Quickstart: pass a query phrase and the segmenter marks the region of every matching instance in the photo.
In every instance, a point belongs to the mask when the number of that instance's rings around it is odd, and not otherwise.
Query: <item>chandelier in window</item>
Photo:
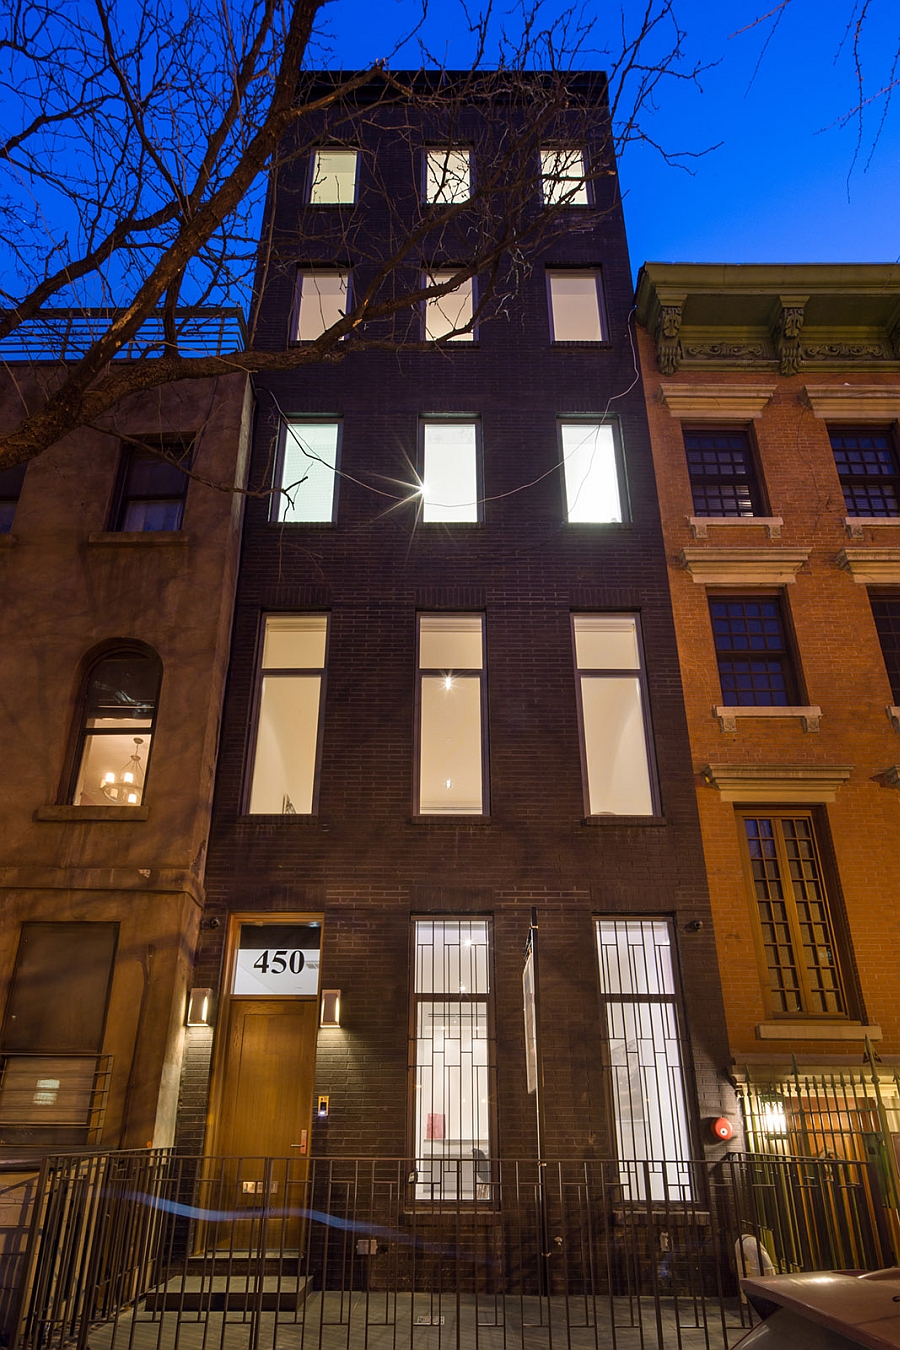
[[[135,805],[139,803],[144,781],[144,770],[140,758],[139,747],[144,743],[143,738],[134,736],[135,749],[128,761],[117,774],[111,771],[105,773],[100,785],[105,796],[111,801],[117,804]]]

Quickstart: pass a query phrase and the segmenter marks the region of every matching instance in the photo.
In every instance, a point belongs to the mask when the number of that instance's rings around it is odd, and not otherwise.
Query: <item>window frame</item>
[[[21,464],[15,466],[11,469],[0,472],[0,535],[10,535],[12,531],[28,467],[30,461],[25,461]],[[15,487],[15,480],[18,476],[18,489],[13,496],[4,488],[3,479],[7,477],[12,480]],[[8,526],[4,526],[2,515],[4,507],[12,505]]]
[[[481,418],[472,414],[420,414],[418,420],[417,473],[422,489],[420,497],[419,524],[428,528],[441,527],[455,530],[476,528],[484,524],[483,440]],[[456,519],[440,519],[426,520],[425,515],[426,503],[424,493],[426,465],[426,429],[428,425],[447,426],[473,426],[475,431],[475,507],[476,515],[474,520]]]
[[[472,326],[468,333],[463,333],[451,338],[447,336],[433,337],[428,336],[428,307],[437,303],[437,299],[426,299],[421,302],[420,307],[422,340],[427,343],[440,344],[454,343],[454,350],[458,344],[462,347],[471,347],[479,342],[479,324],[476,316],[478,299],[477,277],[473,275],[467,279],[470,290],[470,298]],[[441,284],[435,280],[442,275],[453,276],[456,269],[445,265],[431,268],[423,267],[421,271],[421,285]],[[460,287],[438,299],[447,299],[458,292]]]
[[[295,346],[306,346],[318,340],[332,325],[322,329],[316,338],[300,338],[301,312],[305,277],[338,276],[346,280],[344,317],[351,310],[353,302],[353,284],[352,269],[349,265],[343,266],[319,267],[300,264],[296,268],[293,303],[291,311],[289,342]]]
[[[472,201],[474,186],[474,158],[473,147],[466,145],[455,145],[427,144],[422,149],[420,167],[420,201],[423,205],[440,209],[452,206],[460,206]],[[451,153],[465,154],[468,162],[468,192],[466,197],[452,201],[440,201],[435,197],[428,197],[428,178],[429,156],[439,154],[444,152],[445,158]]]
[[[698,518],[717,521],[767,518],[768,508],[758,451],[751,425],[695,425],[687,423],[682,426],[682,439],[691,494],[692,514]],[[745,442],[749,472],[746,479],[751,510],[748,515],[742,512],[710,514],[708,510],[699,511],[694,494],[695,486],[704,486],[704,481],[692,474],[689,456],[690,452],[685,439],[690,435],[741,436]],[[727,475],[720,474],[704,480],[711,486],[729,485],[738,479],[729,480]]]
[[[587,820],[651,819],[662,815],[660,786],[656,758],[640,612],[636,611],[600,611],[572,610],[569,615],[571,652],[576,691],[576,704],[584,813]],[[644,814],[609,812],[592,812],[591,807],[583,699],[583,675],[592,678],[636,676],[641,702],[644,748],[647,765],[651,810]],[[583,617],[629,618],[635,620],[635,637],[639,660],[639,669],[579,667],[576,644],[576,620]]]
[[[567,530],[578,529],[616,528],[631,523],[631,518],[623,440],[620,420],[617,415],[556,413],[556,435],[563,521]],[[563,427],[568,425],[607,426],[611,427],[615,464],[620,519],[616,520],[597,521],[570,520],[569,501],[567,471],[567,458],[563,436]]]
[[[344,209],[357,205],[359,200],[361,151],[359,147],[339,144],[317,146],[312,149],[309,156],[305,192],[305,203],[307,207],[340,208]],[[351,152],[356,156],[355,163],[353,195],[351,202],[331,201],[313,201],[312,194],[316,177],[317,159],[320,153],[333,153],[338,151]]]
[[[729,589],[725,591],[708,590],[707,595],[711,634],[721,697],[723,706],[741,708],[788,708],[804,706],[807,701],[799,655],[790,622],[783,592],[766,590],[759,592]],[[712,606],[716,603],[775,603],[783,646],[780,663],[785,686],[783,702],[767,701],[735,702],[739,690],[733,691],[735,698],[727,694],[723,686],[720,656],[728,657],[729,653],[719,649]],[[730,655],[732,659],[739,656],[739,649],[733,649]],[[763,649],[764,656],[768,649]]]
[[[490,775],[487,676],[487,631],[485,610],[465,611],[457,610],[421,609],[416,611],[415,666],[415,718],[413,744],[414,761],[412,814],[414,819],[429,822],[460,821],[486,821],[490,819]],[[421,810],[422,701],[423,676],[478,677],[480,684],[481,777],[482,791],[481,812],[438,812]],[[480,670],[462,667],[445,670],[421,666],[421,619],[424,615],[440,615],[447,618],[460,617],[479,617],[481,621],[481,640],[482,662]]]
[[[900,704],[900,592],[869,589],[868,596],[887,678],[891,691],[893,701],[895,705]],[[891,649],[885,646],[885,636],[878,617],[893,620],[896,626],[897,642],[896,649],[893,653],[893,659],[889,660],[888,653]],[[893,605],[896,609],[896,614],[879,616],[875,610],[875,605]]]
[[[123,440],[120,445],[117,473],[109,517],[109,531],[115,533],[162,533],[183,531],[188,494],[191,482],[190,473],[193,466],[195,446],[191,443],[177,438],[146,438],[146,445]],[[157,459],[182,473],[184,480],[184,490],[180,498],[181,508],[179,524],[170,531],[155,531],[151,530],[131,531],[125,529],[124,518],[129,503],[136,501],[176,501],[172,496],[151,497],[127,494],[128,481],[135,457],[140,454],[146,454],[153,459]],[[167,451],[182,451],[181,458],[184,468],[167,457]],[[153,452],[158,449],[162,452],[158,457]]]
[[[549,144],[540,146],[538,151],[540,171],[539,177],[541,201],[544,208],[574,209],[583,210],[594,206],[594,195],[589,177],[588,158],[588,150],[586,145]],[[552,200],[548,195],[545,188],[549,176],[544,173],[544,155],[554,153],[559,155],[568,151],[580,153],[584,177],[580,180],[585,194],[585,201],[570,200],[566,202]],[[557,182],[574,180],[561,180],[557,178],[551,181]]]
[[[555,346],[596,348],[610,345],[609,328],[601,267],[548,265],[544,268],[548,318],[551,344]],[[599,339],[590,339],[556,338],[555,326],[552,285],[552,277],[566,274],[593,276],[597,301],[598,320],[601,334]]]
[[[244,759],[245,766],[240,803],[240,814],[251,821],[260,820],[271,821],[298,819],[308,821],[318,817],[324,733],[324,718],[333,615],[330,610],[320,609],[262,609],[259,616],[254,663],[254,681],[247,735],[247,746]],[[320,676],[319,703],[316,725],[316,745],[313,760],[313,786],[310,812],[252,812],[250,808],[253,791],[258,745],[264,677],[310,676],[314,674]],[[263,660],[268,618],[313,617],[322,615],[325,619],[325,637],[322,667],[263,667]]]
[[[845,1022],[851,1018],[850,964],[846,959],[844,922],[838,907],[838,888],[834,881],[832,870],[823,859],[824,823],[819,812],[796,805],[766,806],[738,807],[735,812],[744,887],[750,913],[762,996],[767,1018],[785,1022],[798,1021]],[[832,967],[838,994],[843,1004],[843,1011],[817,1011],[810,1006],[811,993],[806,974],[807,968],[799,958],[803,953],[802,927],[793,890],[790,865],[782,830],[774,832],[778,882],[785,907],[790,938],[790,952],[796,975],[801,1007],[796,1010],[776,1009],[777,992],[773,989],[760,910],[761,898],[757,894],[746,824],[747,820],[802,820],[807,821],[830,934],[833,956]]]
[[[837,424],[828,423],[826,428],[835,469],[839,479],[844,507],[847,516],[852,519],[900,520],[900,451],[895,423],[880,425]],[[841,473],[835,457],[836,449],[833,443],[833,436],[862,436],[883,435],[887,442],[887,447],[893,459],[894,470],[893,474],[873,475],[858,474],[854,475]],[[847,488],[857,484],[865,485],[888,484],[892,486],[897,510],[891,513],[874,514],[870,509],[864,516],[859,513],[854,502],[852,507],[846,503]]]
[[[342,417],[317,414],[307,415],[288,414],[280,418],[273,468],[273,489],[269,512],[269,523],[281,527],[325,528],[334,527],[337,522],[339,485],[340,481],[344,425]],[[333,472],[332,504],[331,517],[326,520],[280,519],[281,503],[288,503],[283,485],[284,467],[288,437],[288,429],[291,424],[336,426],[335,462]]]
[[[147,806],[146,796],[158,723],[159,709],[165,671],[164,665],[158,653],[148,645],[138,642],[120,642],[112,641],[86,654],[82,662],[68,751],[58,800],[63,806],[81,807],[81,803],[73,800],[81,777],[86,744],[89,736],[101,737],[126,734],[128,730],[142,730],[142,741],[146,748],[140,797],[140,802],[109,801],[109,808],[138,812]],[[94,731],[86,726],[88,692],[94,673],[104,662],[127,656],[137,656],[155,665],[158,675],[155,700],[149,726],[144,728],[126,728],[124,732],[117,732],[112,728]],[[84,810],[104,809],[104,804],[96,805],[84,804]]]

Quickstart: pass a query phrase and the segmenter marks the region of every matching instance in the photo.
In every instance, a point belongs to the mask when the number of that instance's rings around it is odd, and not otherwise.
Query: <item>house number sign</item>
[[[232,994],[238,996],[282,997],[287,996],[318,996],[321,935],[321,925],[311,923],[280,924],[262,923],[244,923],[241,927],[240,939],[235,961]]]

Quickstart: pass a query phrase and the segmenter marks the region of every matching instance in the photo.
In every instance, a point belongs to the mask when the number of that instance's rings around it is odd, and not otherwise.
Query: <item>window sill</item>
[[[853,517],[847,516],[842,519],[848,535],[852,538],[860,540],[864,538],[864,529],[869,528],[875,528],[885,526],[900,527],[900,516],[890,517]]]
[[[878,1025],[866,1025],[856,1022],[843,1021],[830,1023],[817,1020],[803,1019],[791,1021],[786,1018],[782,1020],[762,1023],[756,1025],[756,1037],[760,1040],[780,1040],[809,1039],[829,1041],[847,1040],[862,1041],[867,1038],[871,1041],[882,1040],[882,1028]]]
[[[667,818],[659,815],[633,815],[608,813],[585,816],[581,822],[583,826],[594,827],[658,827],[667,825]]]
[[[309,813],[252,813],[246,812],[238,815],[235,822],[240,825],[247,825],[258,823],[269,825],[281,822],[289,822],[293,824],[314,825],[319,825],[319,816]]]
[[[188,536],[182,531],[94,531],[88,535],[88,544],[102,546],[163,546],[172,545],[183,546],[188,543]]]
[[[737,732],[737,718],[747,718],[756,719],[765,718],[800,719],[804,732],[818,732],[822,712],[819,706],[714,706],[713,713],[718,720],[721,732]]]
[[[37,808],[32,818],[36,821],[67,822],[118,822],[123,821],[138,822],[147,821],[149,814],[149,806],[111,806],[107,807],[64,805],[52,805]]]
[[[490,815],[440,813],[442,814],[419,814],[409,817],[407,823],[412,825],[421,826],[437,825],[443,827],[466,826],[490,826],[493,822]]]
[[[14,547],[17,541],[16,536],[10,533],[2,533],[0,536],[0,550]]]
[[[551,348],[581,348],[593,350],[599,349],[612,350],[613,343],[607,338],[599,339],[551,339]]]
[[[784,520],[780,517],[751,516],[747,517],[702,517],[688,516],[686,521],[691,528],[695,539],[707,539],[709,526],[717,526],[747,528],[753,526],[765,528],[768,540],[780,540]]]

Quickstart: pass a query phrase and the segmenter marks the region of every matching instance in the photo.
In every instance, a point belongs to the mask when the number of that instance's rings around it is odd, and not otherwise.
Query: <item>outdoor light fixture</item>
[[[208,988],[191,988],[189,995],[186,1022],[188,1026],[207,1026],[211,1025],[210,1011],[211,1013],[212,989]]]
[[[338,989],[322,990],[320,1009],[320,1026],[325,1027],[331,1026],[335,1027],[340,1025],[340,1005],[341,991]]]
[[[782,1136],[787,1135],[788,1131],[786,1112],[782,1101],[769,1101],[762,1104],[761,1129],[763,1133],[772,1136]]]
[[[140,760],[139,747],[144,743],[143,738],[135,736],[134,740],[135,750],[128,761],[118,773],[106,772],[100,786],[104,794],[109,800],[119,804],[134,805],[139,804],[144,780],[144,770]]]

